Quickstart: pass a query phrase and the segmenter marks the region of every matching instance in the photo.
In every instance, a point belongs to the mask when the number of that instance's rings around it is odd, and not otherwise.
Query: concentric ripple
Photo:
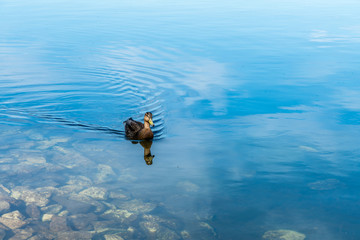
[[[64,126],[79,128],[86,130],[104,132],[124,136],[123,123],[129,116],[141,122],[145,112],[152,112],[155,126],[153,130],[156,140],[165,137],[165,114],[166,110],[162,96],[165,88],[159,87],[165,82],[169,83],[169,79],[180,74],[166,70],[166,63],[147,58],[146,51],[142,50],[140,57],[137,51],[105,49],[89,57],[85,62],[73,63],[66,57],[61,57],[53,61],[61,62],[55,65],[50,62],[44,62],[40,60],[26,60],[26,68],[21,66],[23,60],[13,59],[13,63],[8,63],[1,69],[3,81],[0,86],[2,90],[0,115],[2,122],[13,124],[27,124],[22,119],[30,119],[41,123],[60,124]],[[13,48],[2,43],[3,54],[16,55],[16,51],[21,51],[21,45]],[[50,51],[34,47],[34,51],[43,56],[54,54]],[[17,66],[10,71],[6,66]],[[33,71],[24,70],[29,68]]]

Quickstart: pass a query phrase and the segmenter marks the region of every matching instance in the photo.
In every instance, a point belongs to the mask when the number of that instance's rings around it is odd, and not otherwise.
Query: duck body
[[[125,130],[125,134],[128,139],[135,140],[146,140],[153,139],[154,135],[150,128],[150,125],[154,125],[152,121],[152,114],[148,112],[147,112],[144,117],[144,123],[142,123],[138,121],[136,121],[131,118],[127,119],[124,123]]]

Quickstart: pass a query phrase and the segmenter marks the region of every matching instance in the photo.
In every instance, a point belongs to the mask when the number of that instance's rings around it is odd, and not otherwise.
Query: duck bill
[[[153,119],[149,119],[149,124],[152,126],[154,126],[154,124],[152,120]]]

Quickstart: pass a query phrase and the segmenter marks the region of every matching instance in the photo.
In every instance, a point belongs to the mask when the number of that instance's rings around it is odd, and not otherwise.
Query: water
[[[0,4],[0,142],[1,223],[10,228],[0,229],[0,236],[6,239],[23,235],[37,239],[106,239],[117,236],[127,239],[264,239],[269,239],[269,231],[284,230],[296,231],[299,239],[359,239],[360,153],[358,146],[360,117],[359,97],[360,55],[360,4],[356,1],[311,1],[291,2],[278,0],[249,2],[245,1],[106,1],[16,1],[2,0]],[[122,122],[130,116],[140,121],[147,110],[154,114],[155,138],[152,143],[132,143],[124,138]],[[17,209],[22,216],[24,223],[9,223],[3,220]]]

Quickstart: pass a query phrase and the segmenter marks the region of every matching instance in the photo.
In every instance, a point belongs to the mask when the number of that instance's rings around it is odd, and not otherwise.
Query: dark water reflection
[[[139,141],[134,141],[131,143],[136,144],[140,143],[144,150],[144,154],[143,154],[145,162],[147,165],[151,165],[153,164],[153,160],[155,156],[151,154],[151,148],[153,141],[151,140],[145,140],[138,142]]]
[[[297,3],[278,0],[249,2],[241,1],[131,1],[25,1],[2,0],[0,7],[0,239],[126,239],[264,239],[283,236],[292,239],[359,239],[360,153],[358,141],[360,134],[359,82],[360,50],[359,3],[355,1],[302,1]],[[140,121],[148,110],[153,113],[155,140],[135,144],[125,139],[122,121],[130,117]]]

